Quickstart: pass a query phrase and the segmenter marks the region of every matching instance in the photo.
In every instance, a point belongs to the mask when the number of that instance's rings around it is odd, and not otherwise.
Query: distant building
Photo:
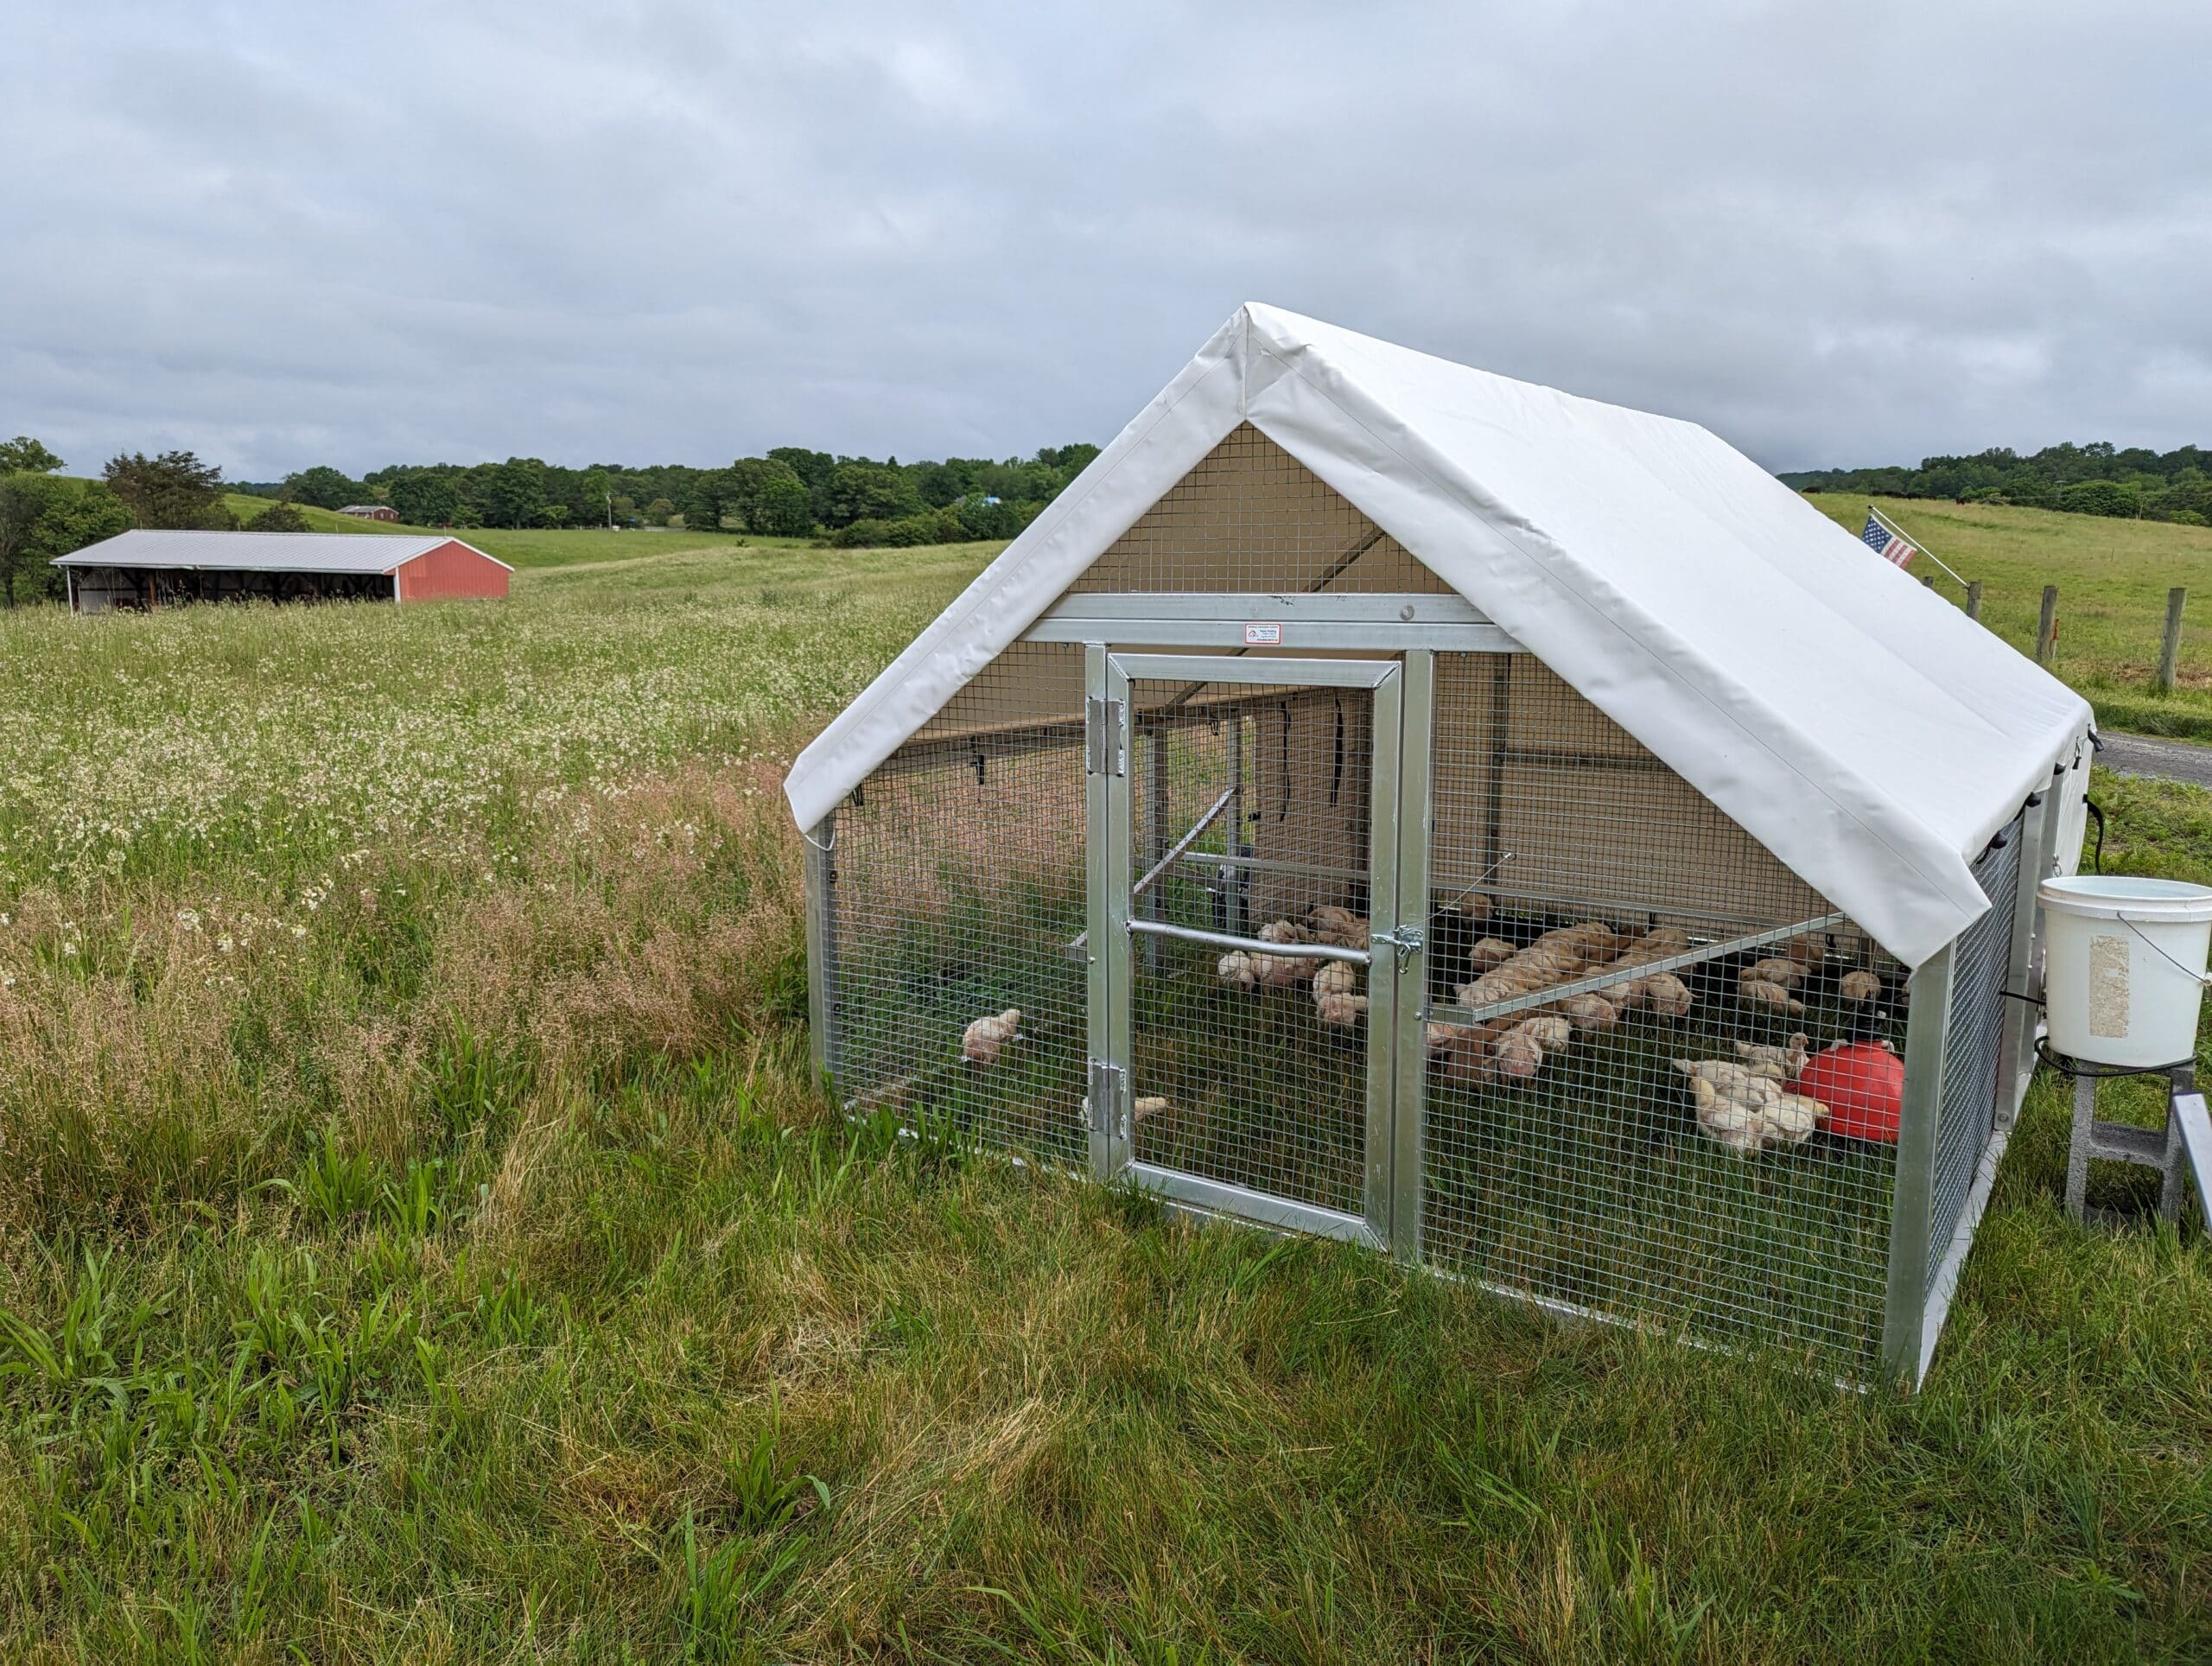
[[[87,614],[117,609],[148,610],[200,601],[239,601],[391,600],[396,601],[505,598],[509,595],[511,567],[459,540],[442,536],[369,537],[358,534],[139,530],[87,546],[52,563],[66,572],[72,610]]]
[[[396,511],[389,506],[372,504],[369,505],[351,505],[341,507],[337,512],[359,518],[396,523],[399,518]]]

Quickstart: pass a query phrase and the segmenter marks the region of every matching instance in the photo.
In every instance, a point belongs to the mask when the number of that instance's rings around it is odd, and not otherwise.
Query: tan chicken
[[[1779,1078],[1762,1073],[1756,1066],[1738,1060],[1674,1060],[1675,1067],[1689,1078],[1699,1129],[1704,1135],[1732,1154],[1748,1160],[1768,1149],[1802,1143],[1829,1115],[1827,1105],[1809,1097],[1789,1092]],[[1787,1049],[1763,1048],[1761,1053],[1785,1053]]]
[[[995,1064],[1005,1045],[1016,1037],[1021,1015],[1019,1008],[1008,1008],[999,1014],[979,1017],[968,1026],[963,1037],[963,1057],[969,1063],[985,1069]]]
[[[1802,1014],[1806,1009],[1803,1002],[1791,995],[1787,987],[1763,981],[1745,981],[1739,985],[1739,996],[1748,1003],[1764,1006],[1794,1015]]]
[[[1738,1040],[1735,1044],[1735,1052],[1753,1073],[1781,1082],[1795,1077],[1805,1068],[1808,1057],[1809,1037],[1802,1032],[1790,1036],[1787,1043],[1781,1046],[1755,1044]]]
[[[1879,976],[1869,970],[1855,970],[1843,975],[1839,984],[1839,993],[1845,1001],[1855,1003],[1863,1003],[1878,999],[1882,993],[1883,984]]]

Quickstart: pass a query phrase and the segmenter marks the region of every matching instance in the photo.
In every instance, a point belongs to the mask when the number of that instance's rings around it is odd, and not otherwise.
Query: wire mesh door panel
[[[1128,1155],[1143,1183],[1185,1202],[1283,1226],[1387,1241],[1394,955],[1370,945],[1394,936],[1400,671],[1394,663],[1116,655],[1128,715],[1127,770],[1120,780],[1126,868],[1122,1053],[1129,1104]]]

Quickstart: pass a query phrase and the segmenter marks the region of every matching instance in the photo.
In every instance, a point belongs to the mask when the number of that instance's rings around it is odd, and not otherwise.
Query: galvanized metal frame
[[[806,942],[809,961],[810,1060],[816,1079],[835,1096],[838,1062],[834,853],[837,817],[834,808],[804,837],[806,849],[804,867]]]
[[[1955,940],[1913,971],[1910,978],[1905,1069],[1892,1188],[1887,1277],[1879,1368],[1883,1379],[1915,1388],[1921,1377],[1929,1305],[1929,1235],[1944,1050],[1948,1030],[1956,945]]]
[[[1500,652],[1517,652],[1518,643],[1459,596],[1432,594],[1192,593],[1189,594],[1091,594],[1066,596],[1026,633],[1023,639],[1039,642],[1106,642],[1139,646],[1230,649],[1247,653],[1256,645],[1249,626],[1273,626],[1276,636],[1263,645],[1282,652],[1352,650],[1396,653],[1415,649]]]
[[[1126,764],[1132,680],[1361,690],[1373,694],[1368,871],[1370,944],[1395,943],[1397,930],[1401,744],[1404,671],[1397,661],[1119,652],[1095,641],[1086,645],[1087,706],[1090,723],[1116,726],[1120,738],[1112,748],[1094,741],[1086,810],[1103,836],[1090,864],[1090,977],[1095,1098],[1091,1120],[1093,1171],[1102,1180],[1128,1180],[1179,1205],[1388,1249],[1393,1239],[1399,970],[1395,953],[1325,944],[1275,945],[1136,916],[1131,859],[1132,781]],[[1129,1111],[1135,1043],[1130,986],[1135,940],[1164,938],[1367,964],[1368,1017],[1362,1215],[1346,1212],[1135,1160]],[[1109,749],[1120,752],[1121,767],[1100,770]]]
[[[1397,810],[1397,941],[1395,946],[1394,1103],[1388,1117],[1391,1129],[1389,1235],[1391,1254],[1409,1264],[1422,1261],[1422,1210],[1427,1092],[1426,1014],[1429,971],[1427,927],[1432,906],[1430,857],[1434,826],[1433,782],[1435,659],[1433,650],[1414,649],[1405,653],[1399,755]]]
[[[2030,796],[2023,810],[2021,862],[2005,989],[2012,1008],[2006,1014],[1999,1061],[2000,1093],[1996,1122],[2000,1136],[2009,1135],[2034,1071],[2034,1047],[2040,1006],[2038,884],[2050,873],[2059,810],[2056,792],[2047,791]]]
[[[1423,1257],[1429,951],[1424,935],[1431,906],[1437,652],[1516,654],[1520,646],[1459,597],[1428,595],[1094,595],[1068,597],[1027,635],[1029,640],[1083,644],[1088,728],[1085,802],[1087,938],[1070,948],[1085,964],[1090,1053],[1089,1170],[1100,1180],[1134,1180],[1185,1208],[1264,1225],[1363,1241],[1415,1263]],[[1141,760],[1128,690],[1131,678],[1364,689],[1376,691],[1370,824],[1370,951],[1307,944],[1317,955],[1369,966],[1364,1211],[1358,1216],[1135,1160],[1129,1071],[1133,1052],[1130,991],[1135,941],[1171,937],[1243,945],[1242,932],[1211,934],[1135,916],[1145,889],[1133,883],[1132,766]],[[1954,996],[1956,944],[1948,947],[1910,976],[1904,1102],[1894,1166],[1879,1358],[1882,1378],[1916,1387],[1925,1374],[2033,1068],[2040,924],[2034,885],[2050,868],[2061,811],[2056,792],[2031,798],[2023,822],[2022,877],[2011,930],[1995,1129],[1981,1155],[1961,1217],[1947,1243],[1929,1243],[1946,1040]],[[833,1083],[840,1071],[836,812],[808,832],[804,861],[813,1067]],[[1636,1324],[1624,1316],[1439,1269],[1565,1316]],[[1836,923],[1832,914],[1691,951],[1685,963]],[[1164,823],[1143,854],[1154,871],[1197,859],[1167,844]],[[1255,653],[1245,626],[1256,622],[1281,626],[1266,655]],[[1269,867],[1236,850],[1204,861]],[[1020,749],[1026,732],[1018,727],[989,743]],[[1305,658],[1301,652],[1392,655],[1390,659]],[[1170,711],[1158,732],[1185,720]]]
[[[1090,1063],[1087,1110],[1090,1173],[1102,1182],[1113,1180],[1128,1163],[1130,1142],[1127,1062],[1129,1054],[1127,1001],[1128,862],[1128,796],[1126,792],[1127,688],[1102,641],[1085,644],[1086,737],[1087,909],[1088,930],[1087,1021]]]

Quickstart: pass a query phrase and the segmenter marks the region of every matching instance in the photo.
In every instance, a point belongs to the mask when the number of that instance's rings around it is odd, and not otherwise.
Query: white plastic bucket
[[[2045,917],[2044,997],[2050,1047],[2082,1062],[2150,1069],[2192,1058],[2209,947],[2212,947],[2212,888],[2177,881],[2113,875],[2079,875],[2044,881],[2037,893]]]

